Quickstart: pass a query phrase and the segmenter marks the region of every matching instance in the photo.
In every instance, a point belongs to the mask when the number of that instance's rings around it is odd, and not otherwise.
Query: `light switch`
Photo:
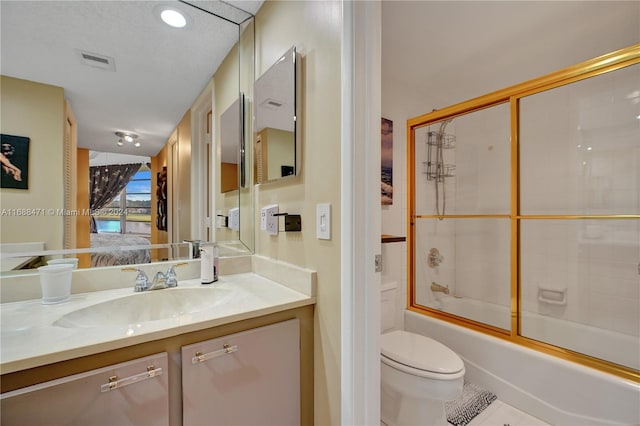
[[[316,234],[318,239],[331,240],[331,205],[328,203],[316,204]]]
[[[233,208],[228,210],[228,227],[233,230],[239,230],[239,219],[240,221],[239,214],[239,208]]]

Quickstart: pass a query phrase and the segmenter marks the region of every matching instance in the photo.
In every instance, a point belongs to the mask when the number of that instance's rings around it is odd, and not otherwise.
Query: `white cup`
[[[72,276],[73,264],[56,264],[39,267],[39,271],[42,293],[42,304],[54,304],[66,301],[70,298]]]
[[[78,259],[76,258],[62,258],[60,259],[56,259],[48,260],[47,263],[48,265],[63,264],[70,264],[74,266],[74,269],[77,269],[78,263]]]

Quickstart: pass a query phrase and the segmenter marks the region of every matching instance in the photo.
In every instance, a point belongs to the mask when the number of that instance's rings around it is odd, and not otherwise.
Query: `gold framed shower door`
[[[407,209],[407,221],[408,225],[407,244],[408,275],[407,280],[407,304],[409,310],[444,320],[507,340],[520,345],[638,382],[640,382],[640,371],[635,369],[521,335],[521,266],[521,224],[531,220],[639,220],[640,215],[636,214],[548,214],[521,214],[520,138],[520,102],[522,98],[614,71],[640,63],[640,43],[566,68],[553,73],[476,98],[407,120],[407,178],[408,186]],[[450,214],[424,215],[416,214],[416,135],[416,129],[495,106],[509,103],[510,119],[510,214]],[[510,291],[511,297],[510,308],[511,328],[507,330],[418,304],[415,299],[416,222],[425,219],[509,219],[511,240],[510,245]]]

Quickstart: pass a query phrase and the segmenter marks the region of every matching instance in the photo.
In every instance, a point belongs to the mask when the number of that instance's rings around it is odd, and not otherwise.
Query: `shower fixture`
[[[438,266],[443,262],[444,258],[440,253],[438,249],[436,248],[432,248],[429,250],[428,259],[427,257],[428,265],[429,267],[434,268]]]
[[[444,162],[444,150],[455,148],[456,137],[445,132],[447,126],[453,119],[449,119],[440,123],[439,131],[427,131],[427,161],[422,164],[425,166],[424,172],[427,176],[427,180],[434,180],[436,197],[436,212],[438,216],[444,216],[446,209],[446,201],[445,178],[455,176],[455,164],[448,164]],[[440,201],[442,198],[442,213],[440,210]]]
[[[450,295],[450,291],[447,284],[447,286],[445,286],[441,285],[435,282],[432,282],[430,288],[432,292],[440,292],[448,295],[449,293]]]

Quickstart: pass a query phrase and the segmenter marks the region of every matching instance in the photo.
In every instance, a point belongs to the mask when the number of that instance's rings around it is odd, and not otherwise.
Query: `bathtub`
[[[522,315],[521,334],[532,339],[541,341],[625,366],[640,370],[640,345],[637,338],[626,334],[605,330],[584,324],[567,321],[550,316],[524,311]],[[445,296],[438,299],[436,309],[508,330],[510,329],[510,308],[473,299]]]
[[[454,350],[464,360],[466,371],[465,380],[485,387],[496,393],[499,399],[552,425],[582,426],[595,425],[640,425],[640,384],[518,345],[496,337],[475,331],[441,320],[405,310],[405,330],[420,334],[436,339]],[[442,306],[451,312],[465,308],[465,303],[480,303],[472,300],[450,298],[442,300]],[[501,318],[505,318],[485,308],[479,311]]]

